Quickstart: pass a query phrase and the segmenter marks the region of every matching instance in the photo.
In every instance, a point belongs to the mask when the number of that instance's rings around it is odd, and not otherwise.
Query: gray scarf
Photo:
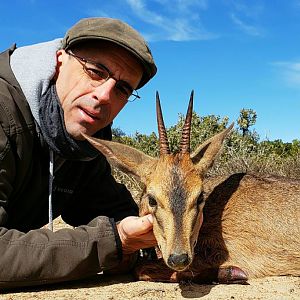
[[[73,139],[68,133],[65,126],[64,119],[64,115],[56,90],[54,82],[50,86],[45,94],[41,98],[39,104],[39,115],[41,131],[44,138],[47,143],[52,150],[61,157],[66,159],[75,160],[88,160],[97,157],[99,153],[89,142],[85,141],[78,141]],[[101,130],[97,136],[102,137],[102,132]]]

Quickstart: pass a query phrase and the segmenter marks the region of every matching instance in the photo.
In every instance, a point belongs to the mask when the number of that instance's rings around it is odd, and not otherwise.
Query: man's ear
[[[63,63],[63,59],[64,59],[63,57],[66,52],[64,51],[66,50],[61,49],[56,52],[56,69],[54,79],[56,80],[58,76],[60,69]]]
[[[59,49],[56,53],[56,58],[57,64],[63,64],[66,59],[68,59],[68,55],[66,51],[63,49]]]

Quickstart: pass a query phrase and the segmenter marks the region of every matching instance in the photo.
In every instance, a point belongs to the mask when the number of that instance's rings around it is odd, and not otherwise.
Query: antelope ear
[[[147,173],[149,173],[149,171],[154,169],[150,167],[158,160],[147,155],[140,151],[132,147],[119,143],[95,138],[82,133],[81,133],[87,140],[89,142],[104,155],[112,166],[116,167],[122,171],[133,175],[141,179],[146,176]]]
[[[234,126],[233,122],[228,128],[217,134],[206,141],[197,148],[191,155],[191,159],[199,173],[203,175],[206,173],[213,164],[223,144],[224,140],[230,132]]]

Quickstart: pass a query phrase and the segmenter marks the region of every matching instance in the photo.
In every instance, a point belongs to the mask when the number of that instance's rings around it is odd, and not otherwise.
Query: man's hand
[[[151,214],[149,214],[142,217],[137,217],[131,216],[124,219],[117,225],[117,229],[121,240],[123,252],[124,256],[125,255],[131,254],[140,249],[154,247],[157,243],[152,230],[153,224],[153,218]]]

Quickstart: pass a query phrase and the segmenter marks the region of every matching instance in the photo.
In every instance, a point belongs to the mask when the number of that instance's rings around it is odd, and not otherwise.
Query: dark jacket
[[[110,166],[102,155],[91,161],[65,161],[54,171],[53,192],[53,212],[54,218],[61,215],[64,221],[77,228],[73,229],[63,229],[55,232],[42,228],[48,221],[49,169],[49,152],[48,147],[39,136],[36,124],[24,95],[10,68],[9,58],[14,49],[12,48],[0,54],[0,234],[0,287],[9,287],[48,283],[76,279],[94,274],[118,266],[121,256],[120,242],[116,231],[115,222],[129,215],[137,215],[137,209],[130,194],[124,186],[116,182],[111,174]],[[111,134],[109,128],[107,135],[108,138]]]

